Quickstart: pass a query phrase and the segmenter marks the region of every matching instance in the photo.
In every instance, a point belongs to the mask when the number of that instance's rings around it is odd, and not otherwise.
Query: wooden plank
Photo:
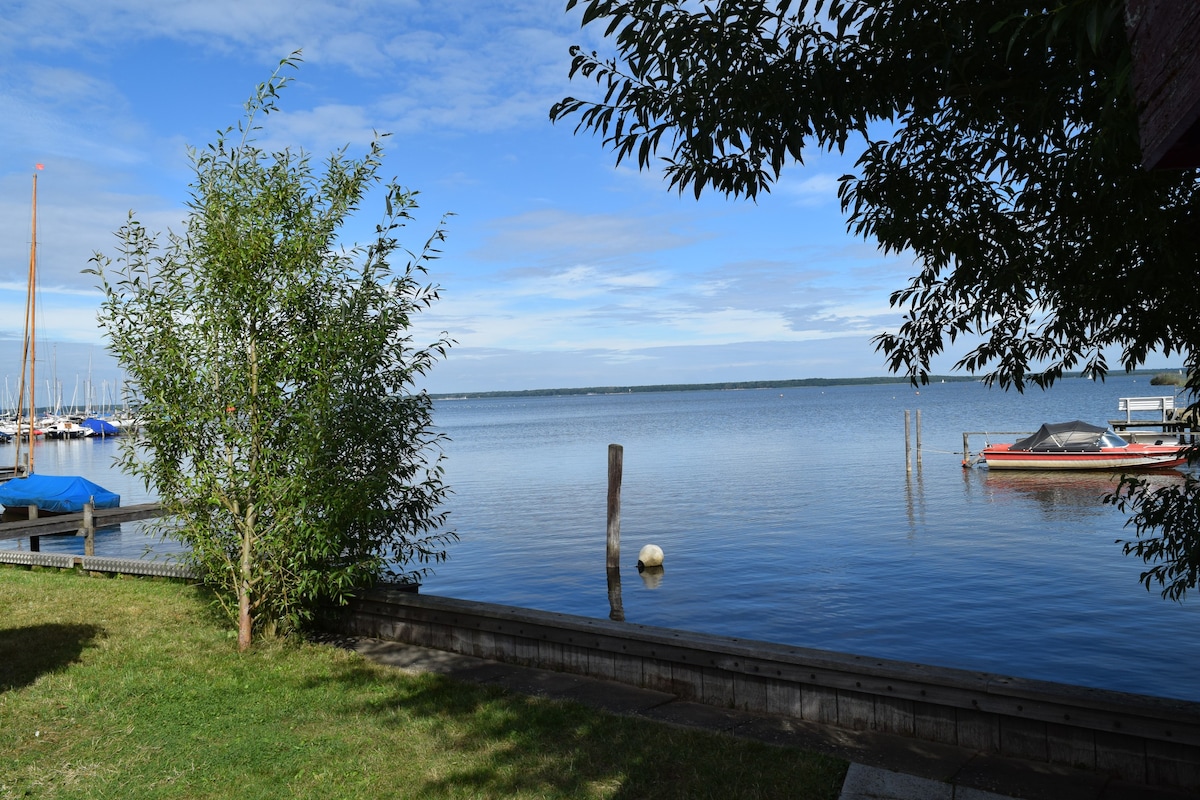
[[[615,660],[615,670],[614,679],[619,682],[634,686],[640,686],[642,682],[642,671],[643,659],[635,657],[622,657],[618,656]]]
[[[1052,763],[1061,763],[1088,769],[1096,769],[1096,759],[1095,732],[1060,724],[1047,723],[1046,729],[1047,739],[1047,752]]]
[[[734,683],[734,706],[743,711],[758,713],[767,712],[767,681],[761,678],[750,676],[735,676]]]
[[[841,727],[848,728],[852,730],[874,730],[876,722],[874,696],[860,692],[840,691],[837,694],[837,724]]]
[[[1095,736],[1096,748],[1096,767],[1098,771],[1112,773],[1127,781],[1142,783],[1146,782],[1146,740],[1121,734],[1098,731]]]
[[[11,522],[0,525],[0,541],[35,536],[60,535],[75,535],[82,530],[84,516],[82,512]],[[155,503],[148,503],[110,509],[101,509],[94,512],[93,518],[97,528],[155,517],[162,514],[161,504]]]
[[[1044,762],[1049,760],[1047,728],[1047,723],[1041,721],[1002,717],[1000,721],[1000,751],[1002,755],[1028,760]]]
[[[704,672],[702,668],[689,665],[669,664],[670,674],[670,681],[668,691],[685,700],[700,700],[704,685]]]
[[[887,697],[877,697],[875,703],[876,729],[888,733],[893,733],[911,737],[915,735],[915,726],[914,701]]]
[[[956,713],[958,742],[959,746],[987,753],[994,753],[999,752],[999,719],[997,715],[989,713],[964,709],[958,709]]]
[[[838,704],[837,691],[816,686],[810,687],[803,687],[802,700],[803,720],[834,725],[838,724]]]
[[[428,626],[406,620],[382,618],[363,615],[358,617],[358,623],[355,627],[357,634],[371,636],[425,646],[429,646],[429,633]]]
[[[996,685],[987,695],[978,701],[978,709],[1003,715],[1030,719],[1100,731],[1109,731],[1160,740],[1200,746],[1200,710],[1195,702],[1155,697],[1131,695],[1092,688],[1023,679],[1009,678]]]
[[[899,694],[903,686],[924,699],[930,692],[921,690],[933,686],[940,693],[962,692],[958,699],[966,702],[986,691],[991,676],[973,672],[867,658],[831,652],[612,622],[603,620],[429,596],[396,594],[390,601],[402,607],[396,611],[432,622],[444,621],[451,610],[478,617],[490,630],[520,634],[523,626],[539,627],[538,636],[562,643],[596,648],[624,656],[634,655],[752,674],[771,675],[788,680],[825,683],[864,690],[887,689]]]
[[[827,656],[809,663],[797,663],[786,661],[770,661],[763,657],[711,653],[704,657],[707,663],[731,672],[771,676],[775,679],[825,687],[830,689],[872,693],[917,701],[934,702],[961,707],[971,707],[986,699],[992,678],[986,674],[935,668],[900,662],[889,662],[851,657],[836,662]],[[836,669],[828,668],[836,663]]]
[[[503,662],[511,662],[515,660],[516,650],[513,637],[505,635],[497,635],[494,639],[493,655],[492,659]]]
[[[617,672],[616,667],[616,658],[613,654],[593,650],[588,653],[588,669],[587,674],[591,676],[608,680],[615,680]]]
[[[702,672],[702,686],[699,698],[701,702],[711,705],[726,708],[734,707],[735,697],[734,676],[723,670],[705,668]]]
[[[450,633],[449,640],[452,646],[447,650],[454,653],[474,655],[474,647],[475,637],[478,632],[473,629],[465,627],[459,627],[448,632]]]
[[[463,634],[466,640],[464,654],[480,658],[493,659],[495,651],[495,643],[494,636],[489,632],[476,629],[463,629]]]
[[[563,645],[559,645],[562,661],[558,668],[571,674],[584,675],[587,673],[587,651],[583,648],[571,645]]]
[[[674,693],[672,667],[669,662],[651,659],[645,659],[642,665],[642,687],[658,691],[670,693]],[[697,696],[698,692],[692,695]]]
[[[515,640],[515,655],[518,663],[529,666],[537,666],[539,663],[539,659],[541,651],[541,643],[535,639],[529,638],[519,638]]]
[[[1147,782],[1153,785],[1165,785],[1192,788],[1200,787],[1200,748],[1163,742],[1147,741],[1146,748]]]
[[[767,712],[801,719],[803,715],[802,702],[802,688],[799,684],[783,683],[773,681],[768,684],[766,694]]]

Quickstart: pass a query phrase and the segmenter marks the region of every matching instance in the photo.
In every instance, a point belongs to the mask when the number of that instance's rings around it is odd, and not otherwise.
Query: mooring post
[[[36,536],[30,536],[30,552],[40,552],[40,537]],[[27,507],[28,513],[28,519],[32,520],[38,518],[38,507],[35,505],[31,505]]]
[[[969,466],[970,453],[969,448],[969,432],[963,432],[963,459],[962,464],[964,468]]]
[[[614,621],[624,622],[625,618],[621,589],[619,570],[607,570],[607,578],[608,594],[610,605],[610,619]]]
[[[84,546],[84,556],[94,556],[94,534],[95,530],[94,517],[94,497],[90,497],[88,502],[83,506],[83,530],[85,539]]]
[[[921,422],[921,409],[917,409],[915,416],[916,457],[917,467],[919,472],[921,467],[922,451]]]
[[[610,444],[608,454],[607,536],[606,541],[606,567],[608,590],[610,605],[610,618],[616,621],[624,621],[624,614],[621,592],[619,566],[620,560],[620,501],[623,467],[623,447],[618,444]]]
[[[623,447],[618,444],[610,444],[608,454],[607,536],[607,556],[606,565],[608,569],[619,569],[620,555],[620,507],[623,466]]]
[[[906,473],[911,474],[912,469],[911,462],[911,451],[910,426],[911,412],[905,409],[904,416],[905,455],[906,469]]]

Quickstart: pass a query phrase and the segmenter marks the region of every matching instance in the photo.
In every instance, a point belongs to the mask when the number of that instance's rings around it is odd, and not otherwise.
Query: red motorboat
[[[1167,436],[1153,444],[1128,442],[1109,429],[1078,421],[1042,425],[1038,432],[1014,443],[989,445],[980,454],[990,469],[1061,470],[1102,470],[1119,471],[1176,467],[1186,463],[1189,446]]]

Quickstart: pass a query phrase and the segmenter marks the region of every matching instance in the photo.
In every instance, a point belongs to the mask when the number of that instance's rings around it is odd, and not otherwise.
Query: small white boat
[[[82,425],[76,420],[69,417],[59,415],[44,418],[38,422],[38,427],[43,433],[45,439],[74,439],[85,438],[93,434],[92,430]]]
[[[1061,470],[1137,470],[1175,467],[1186,463],[1189,446],[1166,437],[1153,444],[1127,441],[1110,430],[1078,421],[1042,425],[1038,432],[1014,443],[996,444],[985,447],[981,454],[989,469]]]

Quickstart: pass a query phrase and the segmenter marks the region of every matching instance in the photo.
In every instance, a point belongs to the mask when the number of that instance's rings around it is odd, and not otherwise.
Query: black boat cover
[[[1076,420],[1070,422],[1045,424],[1034,434],[1018,441],[1009,448],[1010,451],[1083,451],[1100,450],[1102,446],[1107,446],[1110,442],[1101,442],[1102,438],[1108,433],[1108,429]]]

